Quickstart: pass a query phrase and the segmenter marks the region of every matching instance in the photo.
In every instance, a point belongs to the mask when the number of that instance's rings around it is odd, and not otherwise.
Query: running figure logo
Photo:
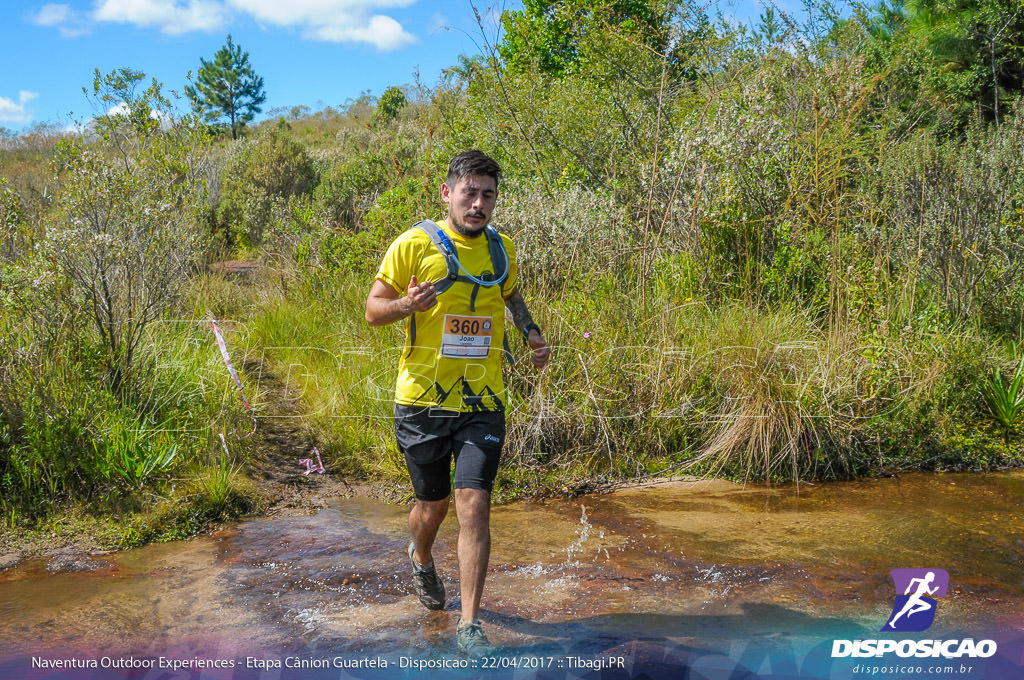
[[[947,593],[949,581],[949,574],[943,569],[894,569],[889,573],[892,575],[897,593],[904,593],[896,596],[892,614],[881,631],[917,632],[927,630],[934,621],[937,605],[936,597],[944,597]]]

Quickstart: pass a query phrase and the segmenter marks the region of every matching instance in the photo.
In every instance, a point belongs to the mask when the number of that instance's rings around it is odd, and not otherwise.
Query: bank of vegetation
[[[402,328],[370,329],[362,319],[365,296],[385,246],[415,221],[444,212],[437,192],[449,157],[468,147],[494,154],[505,170],[496,224],[518,243],[522,291],[557,353],[546,372],[533,372],[518,338],[509,338],[519,360],[507,367],[510,432],[497,492],[504,497],[564,491],[601,481],[690,472],[748,480],[841,479],[906,470],[990,470],[1020,465],[1021,341],[1024,307],[1024,126],[1021,105],[1024,12],[1014,2],[911,2],[866,8],[812,3],[802,21],[768,9],[755,27],[739,27],[696,6],[658,0],[534,0],[504,15],[499,39],[481,31],[482,55],[460,58],[434,85],[414,84],[318,111],[299,106],[236,133],[181,113],[136,71],[97,76],[96,101],[126,103],[75,135],[44,128],[4,137],[0,163],[0,508],[9,527],[37,526],[70,509],[126,519],[114,543],[177,537],[260,505],[243,472],[259,446],[259,421],[276,415],[260,384],[261,369],[287,385],[332,472],[401,484],[404,474],[387,416]],[[257,435],[245,438],[252,422],[214,343],[209,321],[217,318],[257,417]],[[235,277],[210,264],[225,260],[258,261],[255,273]]]

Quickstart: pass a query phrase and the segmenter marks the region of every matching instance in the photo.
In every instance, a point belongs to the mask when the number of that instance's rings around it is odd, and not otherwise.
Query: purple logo
[[[935,569],[895,569],[890,572],[897,592],[892,613],[882,631],[916,632],[925,630],[931,626],[934,621],[937,605],[936,597],[943,597],[948,593],[949,575],[944,569]]]

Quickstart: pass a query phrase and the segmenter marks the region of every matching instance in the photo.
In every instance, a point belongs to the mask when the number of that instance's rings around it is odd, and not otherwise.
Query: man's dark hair
[[[495,181],[495,186],[499,183],[501,172],[500,167],[496,161],[479,150],[468,150],[459,154],[452,159],[449,166],[446,181],[449,187],[453,187],[458,180],[474,175],[492,177]]]

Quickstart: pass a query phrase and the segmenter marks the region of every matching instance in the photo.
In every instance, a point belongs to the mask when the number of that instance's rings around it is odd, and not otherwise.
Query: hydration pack
[[[500,286],[504,298],[504,283],[507,278],[510,267],[509,259],[501,237],[495,229],[489,225],[485,227],[484,232],[488,242],[493,272],[484,272],[478,279],[464,269],[458,259],[455,246],[441,228],[433,220],[423,220],[413,226],[425,232],[445,259],[448,272],[446,277],[434,282],[435,291],[438,296],[446,291],[456,282],[462,282],[474,284],[470,302],[470,310],[475,312],[475,300],[480,287]]]
[[[485,272],[478,278],[466,271],[458,260],[456,248],[444,231],[433,220],[422,220],[412,227],[424,231],[444,258],[447,266],[447,275],[434,283],[435,294],[440,295],[457,282],[471,283],[474,287],[470,299],[470,311],[475,311],[475,302],[480,287],[500,286],[503,299],[504,297],[504,285],[510,270],[510,262],[500,234],[488,224],[483,230],[488,242],[493,272]],[[415,345],[416,325],[415,312],[410,318],[409,326],[410,342],[409,355]],[[512,362],[512,356],[506,336],[503,340],[503,348],[506,358]]]

